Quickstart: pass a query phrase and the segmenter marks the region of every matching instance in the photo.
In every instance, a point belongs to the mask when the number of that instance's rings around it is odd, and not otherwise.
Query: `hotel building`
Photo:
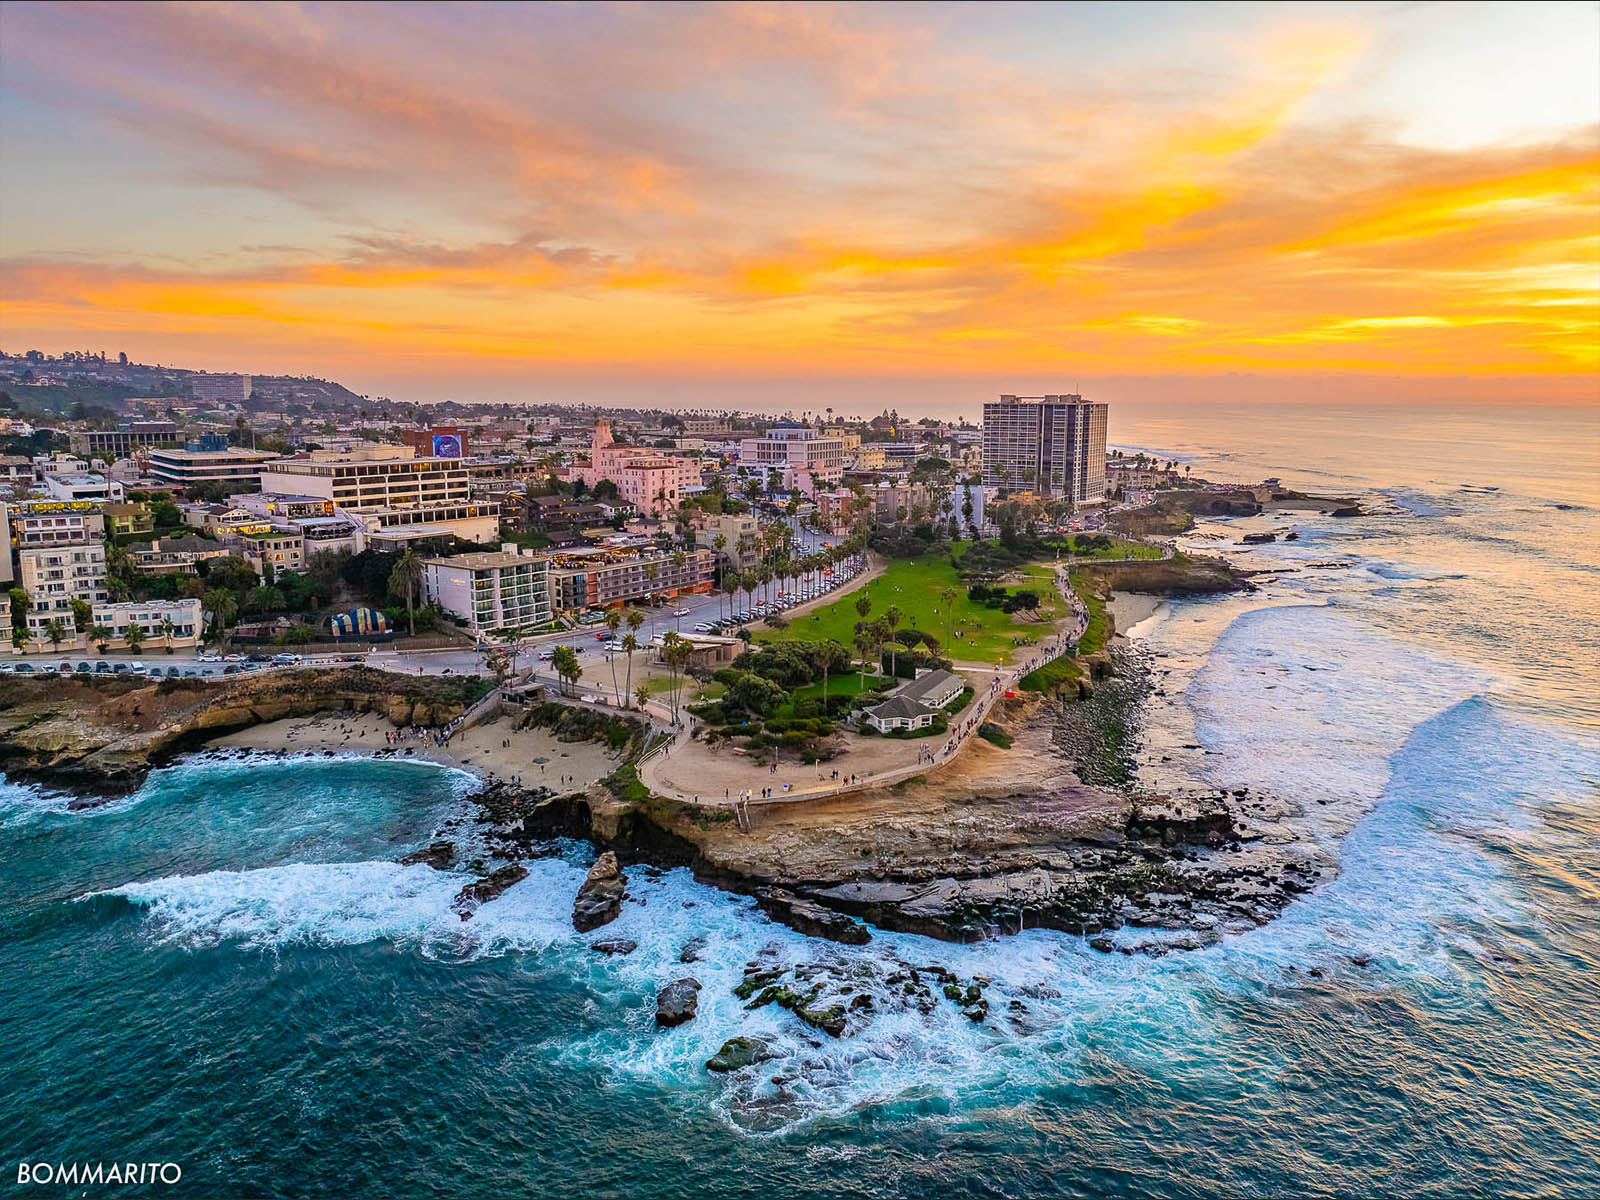
[[[580,479],[591,489],[602,480],[609,480],[616,485],[622,498],[642,514],[656,516],[674,512],[683,496],[702,487],[700,467],[696,461],[637,446],[619,445],[613,442],[609,422],[602,420],[595,424],[588,463],[581,462],[564,472],[568,479]]]
[[[424,601],[438,604],[447,611],[465,620],[475,635],[499,629],[533,630],[549,624],[553,618],[550,590],[550,563],[545,559],[520,554],[509,545],[496,552],[482,552],[424,560],[422,588]]]

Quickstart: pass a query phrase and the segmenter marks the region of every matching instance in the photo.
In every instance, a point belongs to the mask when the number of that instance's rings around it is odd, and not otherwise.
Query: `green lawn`
[[[913,560],[893,560],[884,574],[812,613],[792,619],[784,631],[759,630],[755,641],[768,644],[788,640],[836,640],[854,655],[854,629],[860,619],[854,604],[863,590],[873,603],[867,619],[878,620],[892,605],[903,614],[899,629],[918,628],[938,638],[947,656],[956,660],[1001,662],[1016,649],[1016,639],[1040,639],[1050,632],[1049,620],[1032,620],[975,605],[967,599],[967,588],[948,558],[930,556]],[[1063,615],[1064,603],[1056,590],[1052,568],[1047,564],[1034,564],[999,582],[1008,587],[1032,587],[1041,597],[1040,613],[1048,617]],[[947,589],[955,591],[954,606],[947,606],[940,595]]]
[[[1077,561],[1091,561],[1104,560],[1111,561],[1131,559],[1148,560],[1159,560],[1162,556],[1161,549],[1143,543],[1121,538],[1111,537],[1111,548],[1086,552],[1072,551],[1072,557]]]

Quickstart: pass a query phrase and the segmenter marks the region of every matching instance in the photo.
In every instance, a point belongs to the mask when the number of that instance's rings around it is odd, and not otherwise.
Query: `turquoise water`
[[[1342,873],[1268,926],[1204,951],[1154,958],[1097,955],[1076,938],[1042,931],[967,948],[885,933],[860,950],[808,941],[679,871],[630,870],[631,905],[603,934],[574,935],[566,917],[590,851],[566,844],[464,925],[448,905],[465,879],[392,862],[470,806],[465,776],[415,763],[202,758],[155,774],[138,794],[88,812],[33,789],[0,784],[0,1150],[11,1160],[158,1160],[184,1167],[174,1194],[1150,1195],[1593,1194],[1600,1187],[1600,718],[1595,701],[1596,498],[1539,471],[1547,443],[1501,422],[1481,461],[1430,464],[1330,438],[1323,424],[1235,469],[1367,491],[1379,513],[1358,523],[1295,519],[1302,538],[1255,552],[1295,571],[1255,600],[1178,605],[1150,639],[1187,653],[1203,635],[1204,663],[1183,699],[1215,779],[1367,808],[1344,842]],[[878,1016],[855,1038],[810,1038],[780,1010],[746,1013],[731,993],[746,961],[764,953],[782,962],[829,962],[884,998]],[[976,1027],[945,1004],[929,1016],[895,1010],[882,979],[902,959],[992,977],[991,1022]],[[708,1076],[702,1061],[736,1032],[770,1036],[785,1056],[739,1077]],[[1118,437],[1207,460],[1240,444],[1226,424],[1187,439],[1153,419]],[[706,985],[696,1021],[662,1033],[652,1023],[655,988],[690,971]],[[593,954],[587,943],[620,934],[640,943],[625,959]],[[679,951],[695,935],[707,938],[705,960],[684,968]]]

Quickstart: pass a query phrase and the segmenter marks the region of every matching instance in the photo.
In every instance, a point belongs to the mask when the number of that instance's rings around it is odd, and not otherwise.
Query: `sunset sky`
[[[423,6],[6,4],[0,16],[0,348],[91,348],[185,366],[330,375],[361,391],[419,400],[671,395],[734,404],[755,381],[815,382],[868,402],[881,387],[1018,391],[1037,381],[1131,389],[1244,378],[1287,395],[1304,387],[1551,400],[1595,399],[1600,353],[1600,7],[1582,5],[719,5]]]

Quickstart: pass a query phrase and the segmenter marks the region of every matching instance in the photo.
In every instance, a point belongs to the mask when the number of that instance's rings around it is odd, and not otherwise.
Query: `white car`
[[[680,618],[691,615],[690,609],[685,608],[675,609],[673,615]]]

